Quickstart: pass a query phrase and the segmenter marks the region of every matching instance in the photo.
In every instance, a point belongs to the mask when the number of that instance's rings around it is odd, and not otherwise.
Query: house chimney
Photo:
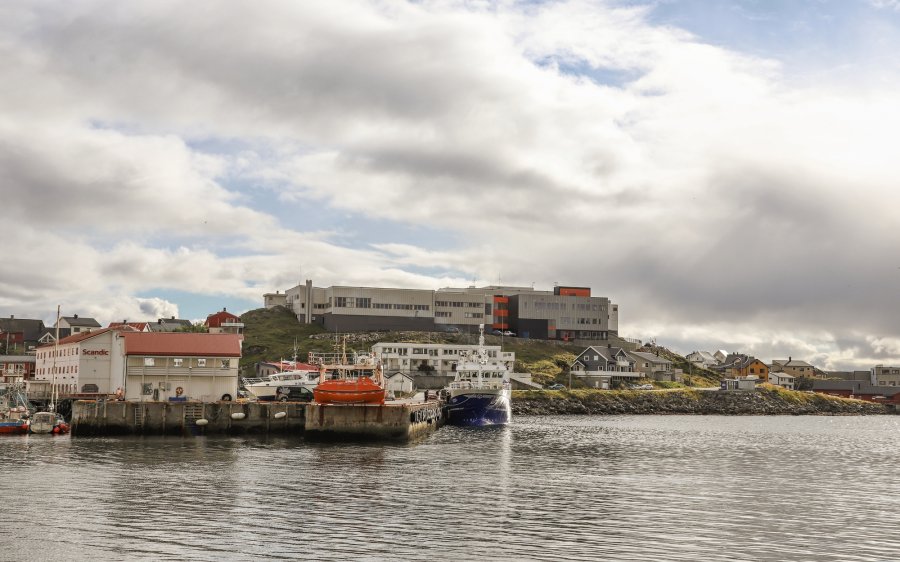
[[[174,314],[172,317],[171,315],[171,319],[174,320],[175,318]]]
[[[791,362],[792,361],[792,357],[790,355],[789,358],[788,362]]]
[[[78,318],[78,314],[74,314],[74,319],[77,319]]]
[[[12,320],[15,318],[14,315],[11,314],[10,317],[11,321]]]
[[[227,310],[227,308],[223,307],[223,312],[226,312]]]

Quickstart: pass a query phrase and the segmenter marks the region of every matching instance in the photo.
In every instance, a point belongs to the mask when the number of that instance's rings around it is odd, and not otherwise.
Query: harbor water
[[[897,512],[900,417],[746,417],[690,416],[590,417],[517,417],[511,426],[496,428],[445,428],[411,445],[308,443],[299,438],[219,437],[77,438],[34,435],[0,437],[2,560],[186,560],[331,559],[492,560],[887,560],[900,558]]]

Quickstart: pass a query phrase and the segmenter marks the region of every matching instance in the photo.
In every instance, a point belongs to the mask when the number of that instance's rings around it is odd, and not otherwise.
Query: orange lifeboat
[[[383,405],[385,401],[385,385],[381,365],[374,353],[360,355],[354,353],[352,361],[348,361],[344,341],[339,352],[331,354],[321,354],[310,352],[310,363],[319,365],[319,384],[313,389],[314,401],[319,404],[354,404]]]
[[[323,404],[367,404],[380,405],[385,403],[385,390],[370,377],[365,376],[354,379],[344,379],[326,380],[314,388],[313,392],[316,403]]]

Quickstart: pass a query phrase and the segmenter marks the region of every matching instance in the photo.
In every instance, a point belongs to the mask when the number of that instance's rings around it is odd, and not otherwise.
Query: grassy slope
[[[261,361],[273,361],[292,358],[296,340],[298,360],[305,361],[309,351],[331,351],[334,339],[320,326],[300,324],[291,311],[281,306],[270,309],[258,309],[249,311],[241,316],[245,337],[241,367],[250,369],[244,373],[249,373],[255,363]],[[569,386],[568,368],[582,348],[569,344],[540,340],[534,340],[486,335],[485,340],[487,345],[501,345],[503,350],[516,353],[516,372],[531,372],[536,383],[545,385],[557,382]],[[477,330],[473,327],[470,331],[458,334],[431,332],[371,332],[355,335],[348,343],[348,349],[366,350],[376,343],[385,342],[446,343],[477,344]],[[693,368],[695,375],[691,381],[693,386],[718,386],[718,378],[713,373]],[[687,363],[684,358],[661,347],[660,353],[688,372]],[[573,386],[577,388],[583,384],[573,378]],[[668,386],[658,382],[657,386]]]
[[[304,362],[309,351],[331,351],[334,341],[323,328],[317,325],[301,325],[287,308],[279,307],[270,309],[258,309],[249,311],[241,316],[245,337],[241,366],[252,368],[257,361],[273,361],[292,358],[295,339],[298,349],[298,359]],[[580,349],[570,345],[558,345],[552,342],[486,335],[485,340],[487,345],[502,345],[502,350],[516,353],[518,369],[534,373],[539,382],[554,379],[564,380],[562,376]],[[432,332],[372,332],[355,335],[348,343],[348,348],[360,350],[367,349],[378,342],[407,342],[477,344],[477,330],[466,333],[456,334]]]

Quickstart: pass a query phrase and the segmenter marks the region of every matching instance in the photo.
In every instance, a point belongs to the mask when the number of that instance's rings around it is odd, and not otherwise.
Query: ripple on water
[[[0,438],[0,469],[6,477],[0,523],[7,531],[1,557],[27,560],[55,558],[106,560],[141,559],[249,560],[299,558],[340,559],[751,560],[874,560],[894,558],[900,543],[894,536],[894,513],[897,417],[636,417],[520,417],[510,427],[479,430],[447,427],[414,445],[308,444],[296,439],[170,438],[76,439],[40,436]]]

